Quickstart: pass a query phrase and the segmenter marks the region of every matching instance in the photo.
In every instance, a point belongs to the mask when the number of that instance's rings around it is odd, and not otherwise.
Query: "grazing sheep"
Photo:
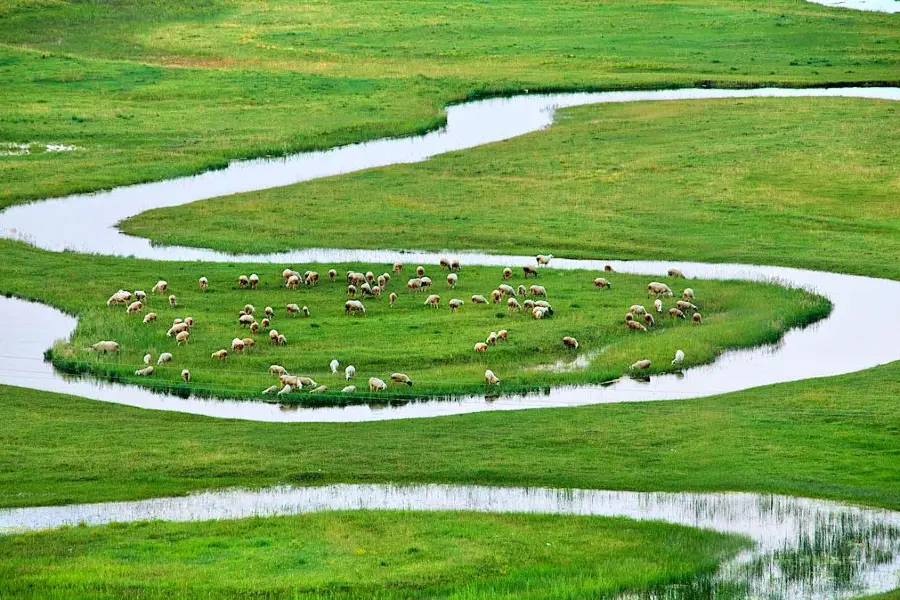
[[[270,326],[270,319],[267,318],[263,318],[260,324],[261,326],[264,330],[268,330]]]
[[[109,340],[101,341],[94,344],[90,347],[93,351],[105,353],[111,352],[114,353],[119,352],[120,346],[117,342]]]
[[[179,322],[181,323],[176,323],[167,331],[166,336],[171,337],[180,333],[184,332],[188,329],[188,325],[183,322]]]
[[[648,369],[651,365],[651,361],[647,359],[643,359],[637,361],[630,366],[631,370],[643,370]]]
[[[189,316],[184,319],[184,323],[189,329],[193,327],[194,323],[194,319]]]
[[[349,381],[356,373],[356,368],[352,365],[348,365],[345,369],[345,378]]]
[[[413,278],[408,280],[407,288],[412,291],[419,291],[422,286],[422,282],[420,278]]]
[[[136,313],[141,311],[143,307],[143,303],[139,301],[135,301],[128,306],[126,310],[127,313]]]
[[[272,344],[277,344],[279,333],[277,330],[273,329],[269,332],[269,337],[271,345]]]
[[[243,307],[244,313],[252,315],[255,311],[255,307],[251,304],[247,304]]]
[[[283,395],[291,393],[294,389],[293,386],[289,385],[285,385],[278,391],[277,395]]]
[[[189,331],[182,331],[176,334],[176,339],[177,345],[181,346],[180,345],[189,341],[190,333]]]
[[[429,295],[424,303],[424,306],[430,306],[434,308],[438,308],[440,303],[440,295]]]
[[[266,306],[264,310],[264,314],[268,317],[271,318],[274,314],[274,309],[270,306]]]
[[[275,392],[279,390],[279,386],[275,385],[273,385],[260,392],[263,394],[269,394]]]
[[[244,341],[240,338],[234,338],[231,343],[231,350],[234,352],[240,352],[244,350],[245,346]]]
[[[658,298],[654,300],[654,306],[657,313],[661,313],[663,310],[663,304],[661,299]]]
[[[238,321],[239,325],[244,326],[248,326],[252,324],[256,320],[254,316],[248,314],[244,314],[239,317]]]
[[[549,302],[543,300],[539,300],[534,302],[534,306],[537,307],[541,307],[547,309],[549,309],[551,315],[553,314],[552,307]]]
[[[358,314],[365,315],[366,309],[362,302],[354,300],[350,300],[345,303],[345,314],[349,314],[354,313]]]
[[[321,385],[308,392],[311,394],[318,394],[327,392],[328,389],[326,385]]]
[[[416,276],[420,278],[424,276],[425,272],[424,267],[420,265],[421,266],[417,266],[416,271]]]
[[[536,261],[538,266],[547,265],[553,257],[552,253],[547,255],[536,255]]]
[[[292,276],[297,274],[296,272],[288,268],[287,268],[282,271],[283,282],[285,282],[286,283],[288,279]]]
[[[351,271],[347,271],[347,282],[356,285],[360,285],[366,281],[365,275],[363,273]]]
[[[512,274],[512,269],[508,267],[507,267],[503,269],[502,276],[504,280],[508,280],[511,278]]]
[[[141,369],[135,371],[134,374],[137,376],[149,376],[153,373],[154,369],[154,367],[152,366],[148,366]]]
[[[245,349],[249,349],[255,345],[255,341],[253,339],[248,337],[249,338],[243,338],[242,342],[243,341]]]
[[[523,273],[525,278],[527,279],[529,275],[536,277],[538,276],[537,267],[535,266],[525,265],[527,266],[523,266]]]
[[[277,338],[277,345],[279,345],[283,346],[287,344],[286,338],[283,334],[279,334]]]
[[[360,285],[359,289],[364,297],[370,297],[374,295],[372,288],[368,282],[365,282]]]
[[[389,296],[390,307],[394,307],[398,299],[398,297],[396,293],[391,293]]]
[[[347,295],[352,298],[356,296],[357,290],[356,286],[352,284],[349,284],[347,288]]]
[[[151,290],[151,293],[155,293],[166,294],[168,287],[168,283],[164,280],[159,280],[153,287]]]
[[[693,322],[697,324],[702,324],[702,316],[699,312],[695,312],[692,317]]]
[[[626,321],[626,326],[631,330],[641,331],[645,332],[647,331],[646,327],[642,324],[638,322],[633,320],[628,320],[630,321]]]
[[[474,351],[477,353],[485,353],[487,349],[488,345],[485,343],[481,342],[474,344]]]
[[[604,271],[607,272],[612,272],[614,271],[613,267],[609,264],[606,264],[604,267]]]
[[[371,284],[375,281],[375,276],[373,272],[369,271],[365,273],[365,278],[367,282]]]
[[[461,264],[459,260],[460,259],[452,259],[450,263],[450,270],[453,271],[459,271],[461,268]]]
[[[676,307],[683,311],[691,310],[695,312],[698,308],[697,306],[687,301],[680,300],[676,302]]]
[[[530,299],[525,299],[522,304],[525,311],[529,313],[534,309],[536,305],[534,301]]]
[[[515,298],[509,298],[507,301],[507,307],[509,312],[519,311],[523,310],[520,304]]]
[[[341,390],[342,393],[356,393],[357,389],[355,385],[348,385]]]
[[[289,385],[296,388],[303,387],[299,380],[299,377],[295,376],[286,373],[279,376],[279,383],[284,386],[285,385]]]
[[[258,334],[260,326],[258,322],[254,321],[255,322],[251,323],[250,328],[251,333],[255,335]]]
[[[147,295],[145,291],[141,290],[136,290],[134,293],[135,299],[145,303],[147,296]]]
[[[646,310],[644,306],[640,305],[632,305],[629,310],[633,315],[641,315],[646,314]]]
[[[394,264],[392,269],[393,273],[398,273],[402,271],[403,269],[403,264],[398,262]]]
[[[413,385],[413,381],[406,374],[402,373],[394,373],[390,375],[390,380],[392,384],[405,384],[411,387]]]
[[[504,329],[498,332],[498,339],[505,341],[508,341],[508,331]]]
[[[463,301],[459,299],[453,298],[448,303],[449,309],[450,307],[451,312],[455,312],[464,305]]]
[[[288,315],[292,315],[296,314],[300,312],[300,307],[296,304],[292,303],[287,305],[286,306],[286,310]]]
[[[427,277],[428,276],[424,276],[420,278],[421,282],[421,287],[424,289],[432,286],[433,283],[431,278]]]
[[[251,274],[249,277],[249,282],[251,289],[256,289],[258,288],[259,280],[259,276],[256,274]]]
[[[177,299],[175,295],[170,295],[168,298],[168,302],[171,308],[172,307],[173,308],[177,306]]]
[[[381,277],[383,277],[385,281],[385,283],[389,283],[391,280],[391,275],[388,273],[386,272],[381,275]]]
[[[524,298],[527,294],[527,290],[524,285],[519,285],[517,289],[517,296],[522,297]]]
[[[380,379],[375,377],[371,377],[368,381],[369,389],[372,393],[386,390],[388,386],[384,381]]]
[[[655,324],[655,320],[652,314],[648,313],[644,314],[644,319],[647,325],[647,327],[653,327]]]
[[[532,314],[534,318],[539,320],[545,318],[543,317],[550,313],[550,308],[540,307],[536,306],[536,307],[532,309]]]
[[[567,348],[578,349],[579,345],[578,341],[574,337],[566,336],[561,339],[563,343]]]
[[[319,278],[318,272],[312,271],[306,274],[304,279],[305,285],[309,286],[313,286],[317,285]]]
[[[441,257],[439,261],[439,265],[442,270],[449,269],[450,263],[449,259],[445,257]]]
[[[494,374],[492,370],[489,369],[485,371],[485,381],[486,385],[499,385],[500,381],[498,377]]]
[[[378,287],[383,288],[386,286],[388,279],[383,275],[379,275],[376,280]]]
[[[611,284],[608,280],[602,277],[598,277],[593,280],[593,285],[599,289],[606,289],[611,288]]]
[[[144,355],[143,359],[143,363],[148,365],[151,363],[152,359],[152,354],[148,353]]]
[[[211,354],[211,358],[222,360],[226,359],[228,355],[228,351],[225,349],[221,349]]]
[[[305,306],[301,307],[301,312],[303,313],[304,317],[308,317],[307,318],[310,316],[310,312],[307,306],[303,305]]]
[[[164,352],[159,357],[157,361],[157,365],[162,365],[167,363],[171,361],[173,357],[172,353]]]
[[[487,337],[486,342],[489,345],[495,345],[497,340],[497,333],[495,332],[490,332],[489,336]]]
[[[499,304],[501,302],[502,296],[502,292],[498,289],[496,289],[491,292],[491,302],[495,304]]]
[[[630,322],[634,320],[634,317],[632,313],[631,312],[627,312],[624,317],[625,323]]]
[[[480,295],[473,295],[471,298],[471,302],[474,304],[488,304],[488,301],[484,296]]]
[[[685,319],[685,316],[683,312],[677,308],[672,307],[674,308],[670,308],[668,312],[671,317],[676,318]]]
[[[682,295],[682,299],[686,301],[691,301],[695,298],[694,291],[692,288],[685,288],[683,291]]]
[[[339,361],[335,359],[333,359],[329,364],[331,371],[332,374],[336,374],[339,366]]]
[[[685,357],[683,350],[679,349],[675,353],[674,359],[672,361],[672,365],[681,368]]]
[[[381,287],[377,285],[373,286],[371,291],[373,297],[379,297],[383,291]]]
[[[657,296],[657,297],[661,295],[671,297],[674,295],[668,285],[658,282],[650,282],[647,287],[648,289],[648,296]]]
[[[539,297],[537,296],[546,297],[547,295],[547,291],[543,286],[533,285],[529,289],[530,293],[532,297]]]
[[[458,277],[456,273],[449,273],[446,278],[448,286],[452,289],[456,286],[458,279]]]
[[[199,278],[199,286],[201,290],[206,291],[208,288],[209,283],[207,278],[205,276]]]
[[[669,277],[678,278],[683,278],[685,277],[681,270],[680,270],[676,268],[670,268],[667,273]]]
[[[510,285],[504,284],[500,284],[497,289],[501,292],[502,295],[511,297],[516,295],[516,291]]]
[[[107,301],[107,305],[111,306],[119,304],[126,304],[130,301],[131,297],[131,293],[123,290],[119,290],[119,291],[112,295]]]
[[[288,279],[286,283],[286,288],[296,290],[300,283],[300,279],[299,275],[291,275]]]
[[[333,282],[336,280],[337,272],[335,269],[329,269],[328,274],[329,279]]]
[[[245,275],[240,275],[238,279],[238,287],[241,289],[245,288],[250,285],[250,283],[249,278]]]
[[[189,383],[191,380],[191,374],[189,370],[185,369],[180,373],[182,378],[185,383]]]
[[[274,365],[270,365],[269,370],[270,374],[277,375],[283,375],[287,373],[286,369],[280,365],[272,364]]]

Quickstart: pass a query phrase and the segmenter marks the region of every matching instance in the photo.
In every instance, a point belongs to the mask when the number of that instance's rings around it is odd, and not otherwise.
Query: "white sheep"
[[[546,289],[542,286],[536,285],[532,285],[529,289],[530,293],[532,297],[538,297],[536,296],[546,297],[547,293]]]
[[[644,306],[640,305],[632,305],[629,310],[633,315],[641,315],[646,314],[646,310]]]
[[[278,385],[273,385],[260,392],[263,394],[268,394],[273,393],[279,390],[280,389]]]
[[[329,279],[333,282],[336,280],[337,272],[336,270],[332,268],[333,269],[329,269],[328,274]]]
[[[536,261],[539,266],[543,265],[547,265],[553,257],[552,253],[547,255],[536,255]]]
[[[648,369],[651,365],[651,361],[647,359],[642,359],[637,361],[631,365],[631,370],[644,370]]]
[[[357,389],[355,385],[348,385],[341,390],[342,393],[356,393]]]
[[[695,294],[694,295],[694,290],[691,288],[685,288],[683,291],[682,295],[682,299],[687,301],[691,301],[694,300]]]
[[[134,374],[137,376],[149,376],[153,373],[154,369],[154,367],[152,366],[148,366],[141,369],[135,371]]]
[[[239,325],[244,326],[250,326],[255,320],[255,316],[247,314],[242,314],[244,315],[239,316],[238,321]]]
[[[562,337],[563,344],[568,348],[577,349],[579,345],[578,341],[573,337],[569,336]]]
[[[250,285],[249,278],[245,275],[240,275],[238,279],[238,286],[241,290],[242,289]]]
[[[289,304],[287,304],[286,309],[288,315],[292,315],[297,314],[300,312],[300,308],[297,304],[293,303]]]
[[[516,290],[507,284],[500,284],[497,289],[501,292],[502,295],[511,297],[516,295]]]
[[[508,280],[511,278],[512,274],[512,269],[508,267],[507,267],[503,269],[502,276],[504,280]]]
[[[291,289],[295,289],[299,286],[300,280],[299,275],[291,275],[286,282],[286,288]]]
[[[661,295],[671,297],[674,295],[668,285],[658,282],[650,282],[647,287],[648,291],[648,296],[657,296],[657,297]]]
[[[145,302],[147,297],[147,293],[145,291],[141,290],[136,290],[134,293],[135,299],[141,301],[141,302]]]
[[[240,352],[244,350],[245,346],[244,341],[240,338],[234,338],[231,343],[231,348],[233,352]]]
[[[464,305],[463,301],[459,299],[453,298],[448,303],[449,309],[450,307],[451,312],[455,312]]]
[[[257,289],[259,282],[259,276],[256,274],[251,274],[249,277],[249,282],[251,289]]]
[[[225,349],[221,349],[211,354],[211,357],[217,359],[221,360],[225,360],[227,358],[228,354],[227,350]]]
[[[390,375],[390,380],[392,384],[405,384],[408,386],[413,386],[413,381],[409,377],[409,376],[403,373],[394,373]]]
[[[208,288],[209,283],[207,278],[204,276],[199,278],[198,283],[199,281],[199,286],[201,290],[206,291]]]
[[[398,295],[397,294],[392,292],[389,296],[389,302],[391,307],[394,307],[398,299]]]
[[[488,301],[484,296],[480,295],[473,295],[471,298],[471,302],[474,304],[488,304]]]
[[[509,312],[519,311],[523,310],[520,304],[515,298],[509,298],[507,301],[507,307]]]
[[[339,366],[339,362],[337,359],[333,359],[329,364],[331,371],[332,374],[336,374],[338,370]]]
[[[446,278],[448,286],[452,289],[456,286],[458,279],[458,275],[455,273],[449,273]]]
[[[127,313],[136,313],[141,311],[143,307],[143,303],[140,301],[135,301],[128,306],[126,310]]]
[[[611,288],[610,282],[606,278],[598,277],[593,280],[593,285],[599,289],[607,289]]]
[[[164,352],[159,357],[157,361],[157,365],[162,365],[167,363],[171,361],[173,357],[172,353]]]
[[[693,322],[697,324],[702,324],[702,316],[699,312],[695,312],[692,317]]]
[[[372,393],[386,390],[388,386],[384,381],[380,379],[375,377],[371,377],[368,381],[369,389]]]
[[[163,280],[159,280],[153,287],[151,290],[151,293],[156,293],[165,294],[168,289],[168,285],[167,281]]]
[[[672,361],[672,365],[681,368],[685,358],[684,350],[678,349],[675,353],[674,359]]]
[[[131,293],[123,290],[119,290],[110,297],[107,301],[107,305],[111,306],[119,304],[126,304],[130,301],[131,297]]]
[[[328,389],[326,385],[321,385],[309,391],[310,394],[319,394],[327,392]]]
[[[678,278],[683,278],[685,277],[681,270],[676,268],[670,268],[667,273],[669,277]]]
[[[498,332],[498,338],[499,340],[508,341],[508,331],[504,329],[503,329]]]
[[[691,310],[695,311],[699,308],[690,302],[682,300],[676,301],[676,307],[683,311]]]
[[[143,362],[145,365],[149,365],[151,363],[152,359],[152,355],[150,353],[146,353],[143,358]]]
[[[170,295],[168,298],[168,302],[171,308],[172,307],[173,308],[177,306],[177,299],[175,295]]]
[[[392,271],[395,273],[401,272],[403,269],[403,264],[398,262],[393,265]]]
[[[104,340],[94,344],[90,347],[93,351],[105,353],[111,352],[114,353],[119,352],[120,346],[117,342],[110,340]]]
[[[277,375],[283,375],[287,373],[286,369],[280,365],[272,364],[274,365],[270,365],[269,370],[270,374]]]
[[[176,339],[177,345],[181,346],[180,345],[189,341],[190,333],[189,331],[182,331],[176,334]]]
[[[529,275],[536,277],[538,276],[537,266],[525,265],[527,266],[523,266],[523,273],[525,278],[527,279]]]
[[[410,278],[407,283],[407,288],[411,291],[418,291],[422,288],[422,283],[421,278]]]
[[[165,336],[170,337],[186,331],[188,329],[188,325],[183,322],[174,324],[167,332]]]
[[[348,381],[353,377],[355,376],[356,372],[356,368],[352,365],[348,365],[345,369],[345,377]]]
[[[626,320],[626,326],[631,330],[646,332],[647,328],[642,324],[636,321],[632,320]]]
[[[661,299],[658,298],[654,300],[654,306],[657,313],[661,313],[663,310],[663,303]]]
[[[420,265],[421,266],[417,266],[416,271],[416,276],[420,278],[424,276],[425,271],[424,267]]]
[[[363,315],[366,313],[366,309],[362,302],[354,300],[348,300],[345,304],[345,314],[349,314],[353,313]]]
[[[492,370],[489,369],[485,371],[485,383],[488,385],[499,385],[500,381],[498,377],[494,374]]]
[[[495,332],[490,332],[488,338],[487,336],[486,343],[489,345],[495,345],[498,338],[497,337],[497,333]]]
[[[278,391],[277,395],[284,395],[290,393],[294,390],[293,386],[289,385],[285,385]]]
[[[434,308],[438,308],[440,303],[440,295],[429,295],[424,303],[424,306],[430,306]]]
[[[477,353],[485,353],[488,347],[488,345],[487,344],[483,342],[479,342],[474,345],[474,351]]]
[[[185,369],[180,373],[182,378],[185,383],[189,383],[191,380],[191,374],[189,370]]]
[[[281,345],[282,346],[286,345],[287,341],[286,340],[286,336],[282,334],[279,334],[276,341],[277,345]]]

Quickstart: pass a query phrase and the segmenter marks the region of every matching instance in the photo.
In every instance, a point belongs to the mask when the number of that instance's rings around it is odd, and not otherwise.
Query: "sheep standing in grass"
[[[168,302],[170,307],[173,308],[177,306],[177,299],[175,295],[170,295],[168,298]]]
[[[326,385],[321,385],[308,392],[311,394],[319,394],[327,392],[328,389]]]
[[[471,302],[474,304],[488,304],[488,301],[484,296],[480,295],[473,295],[471,298]]]
[[[318,272],[312,271],[305,275],[305,285],[312,287],[313,286],[317,285],[319,278]]]
[[[366,309],[362,302],[354,300],[350,300],[345,303],[345,314],[356,314],[365,315]]]
[[[631,312],[627,312],[624,317],[624,319],[626,323],[630,322],[634,320],[634,317],[632,313]]]
[[[114,294],[107,300],[107,306],[111,306],[119,304],[126,304],[130,301],[131,297],[131,293],[123,290],[119,290]]]
[[[546,297],[547,293],[546,289],[542,286],[536,285],[532,285],[529,289],[530,293],[532,297]]]
[[[516,295],[516,291],[509,285],[505,284],[501,284],[497,288],[503,296],[507,296],[511,297]]]
[[[303,305],[305,306],[301,307],[301,312],[303,313],[304,317],[308,318],[310,315],[310,311],[307,306]]]
[[[166,336],[171,337],[187,330],[189,326],[183,322],[179,322],[174,324],[173,324],[171,328],[167,331]]]
[[[128,306],[126,310],[127,313],[137,313],[141,311],[143,307],[143,303],[139,301],[135,301]]]
[[[245,349],[245,345],[242,339],[238,338],[234,338],[231,343],[231,350],[234,352],[240,352]]]
[[[279,334],[276,341],[277,345],[284,346],[285,346],[287,342],[286,340],[286,336],[282,334]]]
[[[253,315],[255,312],[255,307],[251,304],[246,304],[243,308],[243,310],[246,314]]]
[[[455,312],[459,309],[464,305],[463,301],[459,299],[453,298],[448,303],[449,309],[450,307],[451,312]]]
[[[527,266],[523,266],[523,273],[526,280],[530,276],[538,277],[537,267],[535,266],[525,265]]]
[[[270,374],[281,376],[287,373],[286,369],[280,365],[272,364],[274,365],[270,365],[269,370]]]
[[[250,330],[253,335],[254,335],[258,334],[260,326],[258,322],[254,321],[250,326]]]
[[[351,378],[355,376],[356,372],[356,368],[352,365],[348,365],[345,369],[345,379],[349,381]]]
[[[474,344],[474,351],[477,353],[485,353],[488,347],[489,346],[485,343],[481,342]]]
[[[500,381],[498,377],[494,374],[492,370],[489,369],[485,371],[485,381],[486,385],[499,385]]]
[[[647,359],[642,359],[637,361],[631,365],[631,370],[644,370],[648,369],[651,365],[651,361]]]
[[[534,301],[530,299],[525,299],[522,304],[524,311],[531,313],[535,307],[536,305]]]
[[[607,272],[614,272],[614,271],[613,267],[609,264],[606,264],[604,267],[604,271]]]
[[[388,279],[383,275],[379,275],[376,280],[377,284],[377,285],[383,289],[386,285],[388,281]]]
[[[239,289],[243,289],[249,286],[250,284],[249,278],[245,275],[240,275],[238,279],[238,285]]]
[[[654,306],[657,313],[661,313],[663,310],[663,304],[661,299],[658,298],[654,300]]]
[[[263,318],[260,324],[262,328],[262,329],[267,330],[269,329],[271,323],[269,318]]]
[[[333,282],[336,280],[337,272],[335,269],[329,269],[328,274],[328,276],[331,282]]]
[[[535,319],[540,320],[544,318],[545,316],[549,314],[550,309],[542,307],[535,306],[532,310],[532,315]]]
[[[501,302],[502,298],[502,292],[498,289],[496,289],[491,292],[491,302],[495,304],[499,304]]]
[[[685,319],[685,315],[684,314],[680,309],[676,308],[672,307],[674,308],[670,308],[668,312],[671,317],[676,318]]]
[[[611,288],[610,282],[606,279],[602,277],[596,277],[593,282],[594,287],[601,289],[607,289]]]
[[[286,283],[286,288],[290,289],[295,290],[297,289],[300,283],[300,279],[299,275],[291,275],[288,279]]]
[[[184,319],[184,323],[189,329],[193,327],[194,323],[194,319],[189,316]]]
[[[504,329],[503,329],[498,332],[498,339],[505,341],[508,341],[508,331]]]
[[[286,310],[288,315],[294,315],[299,313],[300,312],[300,308],[297,304],[291,303],[286,306]]]
[[[671,297],[674,295],[668,285],[658,282],[650,282],[647,287],[648,291],[648,297],[653,296],[664,296]]]
[[[369,389],[372,393],[386,390],[388,386],[384,381],[380,379],[375,377],[371,377],[368,381]]]
[[[685,288],[682,293],[682,300],[689,301],[693,301],[695,296],[694,291],[692,288]]]
[[[290,277],[295,276],[299,277],[299,273],[288,268],[287,268],[282,271],[283,282],[286,284]]]
[[[189,331],[182,331],[176,334],[176,341],[179,346],[189,341],[190,333]]]
[[[202,291],[206,291],[208,288],[209,283],[207,278],[204,276],[199,278],[198,283],[199,281],[199,286]]]
[[[646,310],[644,306],[640,305],[632,305],[629,310],[633,315],[641,315],[646,314]]]
[[[357,293],[357,288],[353,284],[349,284],[347,288],[347,296],[351,298],[355,297]]]
[[[172,353],[164,352],[159,357],[157,361],[157,365],[163,365],[171,361],[173,357]]]
[[[633,320],[628,320],[630,321],[626,321],[626,326],[631,330],[646,332],[647,331],[646,327],[642,324],[638,322]]]
[[[264,309],[264,313],[266,317],[271,318],[274,314],[274,309],[270,306],[266,306]]]
[[[364,297],[370,297],[374,295],[372,288],[368,282],[365,282],[361,284],[359,289],[363,296]]]
[[[398,262],[393,265],[392,271],[395,273],[400,273],[403,269],[403,264]]]
[[[446,257],[442,257],[439,261],[439,265],[442,270],[449,269],[450,264],[450,260]]]
[[[458,280],[458,275],[455,273],[449,273],[446,278],[448,286],[451,289],[455,288]]]
[[[410,387],[413,385],[413,381],[406,374],[402,373],[394,373],[390,376],[390,380],[392,384],[405,384]]]
[[[516,295],[523,298],[527,296],[527,290],[525,286],[523,285],[519,285],[517,289],[517,291]]]
[[[228,355],[228,353],[226,349],[221,349],[211,354],[211,358],[222,360],[226,359]]]
[[[687,310],[695,311],[699,308],[697,306],[687,301],[680,300],[676,302],[676,307],[683,311],[689,311]]]
[[[153,287],[151,290],[151,293],[156,293],[165,294],[168,289],[168,285],[167,281],[163,280],[159,280]]]
[[[693,315],[692,319],[694,323],[699,324],[697,325],[702,324],[702,316],[699,312],[695,312]]]
[[[239,315],[238,321],[239,325],[244,326],[250,326],[255,320],[255,316],[247,314]]]
[[[568,348],[577,349],[579,346],[578,341],[573,337],[569,336],[562,337],[562,344]]]
[[[143,358],[143,362],[145,365],[149,365],[151,363],[152,359],[152,355],[150,353],[146,353]]]
[[[421,284],[421,286],[423,290],[432,286],[433,283],[431,278],[427,277],[428,276],[424,276],[420,278]]]
[[[672,361],[672,365],[680,369],[684,361],[685,355],[682,349],[678,349],[675,353],[674,359]]]
[[[460,259],[452,259],[450,262],[450,270],[452,271],[456,271],[458,272],[461,268],[461,264],[459,260]]]
[[[418,292],[422,286],[422,282],[420,278],[413,278],[408,280],[407,285],[408,290],[415,292]]]
[[[148,366],[141,369],[135,371],[134,374],[137,376],[149,376],[153,373],[154,369],[154,367],[152,366]]]
[[[356,393],[357,389],[355,385],[348,385],[341,390],[342,393]]]
[[[249,277],[249,284],[251,289],[257,289],[259,284],[259,276],[256,274],[251,274]]]
[[[147,295],[145,291],[141,290],[136,290],[134,293],[135,299],[142,302],[146,303],[146,301]]]
[[[508,267],[506,267],[505,269],[504,267],[502,274],[503,280],[507,280],[508,281],[512,276],[512,269]]]
[[[514,298],[509,298],[507,301],[507,306],[508,312],[513,312],[522,310],[520,303]]]
[[[389,296],[389,302],[391,307],[394,307],[398,299],[398,295],[397,294],[392,292]]]
[[[277,393],[278,396],[288,394],[294,391],[294,390],[293,386],[289,385],[284,385]]]
[[[182,378],[185,383],[190,383],[191,379],[191,374],[189,370],[185,369],[180,373]]]
[[[676,268],[670,268],[667,273],[669,277],[678,278],[683,278],[685,277],[681,270]]]
[[[647,325],[647,327],[653,327],[655,324],[655,320],[652,314],[648,313],[644,314],[644,319]]]
[[[109,340],[105,340],[93,344],[90,348],[94,351],[104,353],[116,353],[120,351],[120,346],[117,342]]]
[[[438,308],[440,304],[440,295],[429,295],[424,303],[425,306],[430,306],[434,308]]]
[[[279,333],[277,330],[273,329],[269,331],[269,336],[270,344],[277,344]]]
[[[487,336],[486,343],[489,345],[495,345],[498,338],[497,337],[497,333],[495,332],[490,332],[488,338]]]
[[[336,374],[338,370],[339,365],[339,361],[337,359],[333,359],[329,364],[331,371],[332,374]]]
[[[255,341],[251,338],[247,337],[249,338],[243,338],[242,340],[244,344],[245,349],[249,349],[255,345]]]

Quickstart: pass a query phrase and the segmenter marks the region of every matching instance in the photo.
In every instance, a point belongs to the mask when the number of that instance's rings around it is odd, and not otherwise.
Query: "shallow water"
[[[806,0],[808,1],[826,6],[844,8],[855,10],[894,13],[900,12],[900,3],[896,0]]]
[[[15,533],[83,523],[89,525],[147,520],[190,521],[297,514],[329,510],[390,509],[434,511],[444,510],[614,516],[659,521],[747,536],[756,546],[723,565],[719,573],[691,590],[692,597],[721,597],[720,589],[739,587],[742,597],[777,599],[843,598],[889,590],[900,585],[900,512],[861,508],[828,501],[746,493],[652,493],[588,490],[561,490],[538,488],[498,488],[477,486],[372,484],[313,487],[282,486],[255,491],[235,490],[199,493],[181,497],[125,502],[0,510],[0,533]],[[682,597],[686,589],[677,590],[660,590],[668,597]]]

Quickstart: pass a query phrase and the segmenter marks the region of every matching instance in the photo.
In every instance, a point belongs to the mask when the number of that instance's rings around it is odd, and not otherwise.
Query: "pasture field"
[[[484,392],[484,371],[491,368],[501,379],[500,391],[531,389],[548,385],[607,381],[629,372],[630,365],[641,358],[653,361],[648,373],[671,372],[675,349],[684,349],[686,368],[710,361],[725,349],[776,342],[785,330],[819,320],[829,314],[832,305],[822,296],[773,284],[665,278],[542,268],[538,277],[523,278],[521,268],[505,283],[501,268],[463,266],[455,289],[450,289],[438,264],[425,266],[442,301],[439,309],[423,306],[429,292],[411,293],[405,285],[417,266],[409,264],[390,281],[382,297],[364,300],[366,316],[345,315],[346,270],[389,272],[393,265],[334,265],[340,274],[336,282],[328,281],[327,265],[319,265],[320,284],[295,290],[285,289],[279,265],[168,263],[42,252],[16,242],[0,242],[6,260],[3,268],[16,274],[0,285],[0,292],[43,300],[79,317],[79,325],[70,342],[57,344],[51,353],[55,365],[68,372],[85,372],[163,389],[231,397],[261,397],[261,391],[278,382],[268,371],[270,364],[283,365],[291,374],[308,376],[329,387],[328,397],[297,393],[285,397],[295,402],[345,402],[343,368],[352,363],[358,371],[351,383],[367,394],[367,378],[374,376],[388,381],[392,372],[408,373],[415,385],[391,387],[383,396],[412,397]],[[501,284],[544,286],[555,314],[539,321],[522,311],[509,312],[506,297],[499,304],[473,305],[469,299],[478,293],[490,299],[491,291]],[[276,310],[270,325],[289,340],[286,346],[271,345],[266,330],[254,335],[238,322],[238,312],[249,302],[259,322],[267,305]],[[144,311],[128,315],[124,305],[106,306],[107,298],[121,288],[146,291],[150,294]],[[694,289],[703,325],[692,323],[690,310],[683,321],[666,314],[688,285]],[[643,305],[654,315],[657,323],[646,332],[629,331],[622,320],[633,304]],[[656,313],[646,287],[651,278],[667,281],[678,297],[664,299],[664,313]],[[181,346],[166,334],[174,319],[188,316],[196,320],[189,342]],[[155,360],[165,351],[175,358],[148,377],[134,376],[147,352]],[[473,346],[501,328],[509,331],[508,342],[499,341],[480,355]],[[117,354],[97,354],[88,347],[101,340],[116,340],[123,349]],[[149,292],[158,279],[165,279],[178,304],[170,308],[167,296]],[[258,273],[262,281],[256,290],[238,288],[237,276]],[[253,338],[256,344],[242,353],[230,352],[234,338]],[[286,314],[288,303],[309,307],[310,317]],[[594,358],[586,368],[564,368],[584,354]],[[563,346],[562,336],[574,336],[581,344],[576,351]],[[454,314],[446,305],[451,298],[462,299],[466,304]],[[592,281],[603,274],[613,285],[600,291]],[[231,353],[224,363],[210,355],[223,347]],[[197,285],[200,276],[207,276],[211,285],[205,293]],[[180,372],[187,367],[192,373],[191,384],[183,384]],[[337,375],[330,373],[329,364],[335,358],[342,364]],[[156,312],[157,322],[143,324],[143,314]],[[47,278],[47,272],[68,272],[67,278]],[[398,292],[397,306],[391,308],[387,294]],[[73,281],[80,281],[74,294]]]
[[[387,136],[416,133],[443,123],[443,105],[468,98],[527,90],[623,89],[697,86],[812,86],[828,84],[898,82],[900,56],[895,16],[828,8],[798,0],[700,0],[587,3],[572,0],[543,4],[511,1],[460,4],[347,1],[307,3],[212,0],[182,4],[155,0],[120,0],[110,3],[15,0],[0,7],[0,143],[35,143],[29,156],[0,156],[0,207],[22,201],[192,173],[222,165],[232,158],[280,154]],[[77,146],[73,152],[40,151],[48,142]]]
[[[556,597],[604,597],[622,590],[641,590],[712,572],[720,559],[731,556],[747,544],[741,537],[657,523],[638,523],[625,519],[482,514],[356,511],[185,524],[157,522],[63,529],[58,531],[0,537],[0,595],[21,598],[167,598],[183,596],[194,598],[324,598],[346,599],[437,598],[540,598],[551,592]]]

